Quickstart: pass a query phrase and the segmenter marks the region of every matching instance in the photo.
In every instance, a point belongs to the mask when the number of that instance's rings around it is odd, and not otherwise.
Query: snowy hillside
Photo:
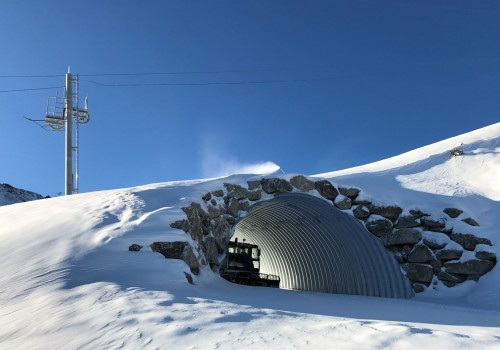
[[[41,199],[45,198],[42,195],[29,191],[13,187],[13,186],[3,183],[5,184],[0,184],[0,206],[26,202]]]
[[[227,178],[154,184],[126,189],[96,192],[0,207],[0,237],[3,253],[0,262],[0,349],[259,349],[264,348],[285,349],[296,348],[332,349],[420,349],[500,349],[500,270],[498,266],[477,282],[468,281],[456,289],[438,285],[408,300],[314,293],[244,286],[228,283],[206,267],[194,279],[194,285],[187,283],[184,273],[191,271],[183,261],[167,259],[148,248],[153,241],[191,241],[190,237],[180,230],[170,228],[170,223],[185,216],[181,209],[207,192],[221,188]],[[493,250],[500,255],[500,123],[383,161],[361,167],[321,175],[337,183],[361,188],[365,196],[407,207],[422,208],[431,214],[439,214],[442,208],[452,206],[468,212],[482,224],[474,231],[493,241]],[[449,150],[463,143],[464,156],[450,157]],[[231,182],[245,184],[249,175],[230,176]],[[140,252],[129,252],[128,248],[133,243],[145,246]]]

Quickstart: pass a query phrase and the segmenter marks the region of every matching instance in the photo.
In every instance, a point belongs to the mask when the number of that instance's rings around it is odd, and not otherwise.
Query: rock
[[[451,260],[460,259],[463,254],[463,251],[455,249],[444,249],[437,251],[435,254],[436,258],[440,260]]]
[[[442,281],[447,281],[455,283],[461,283],[465,281],[466,280],[466,276],[462,275],[451,274],[447,272],[443,271],[441,271],[437,274],[437,278]]]
[[[352,206],[352,200],[348,197],[342,196],[338,196],[334,202],[334,204],[338,209],[342,210],[346,210],[351,208]],[[340,198],[341,197],[343,198]]]
[[[353,215],[358,219],[364,219],[370,216],[370,212],[368,208],[367,207],[362,205],[358,205],[353,211]]]
[[[223,184],[227,191],[227,196],[230,197],[237,198],[235,199],[240,200],[242,199],[247,198],[248,192],[248,190],[238,185],[227,183]]]
[[[185,261],[190,268],[192,273],[196,275],[199,273],[199,264],[197,258],[193,252],[192,248],[188,242],[177,241],[175,242],[155,242],[150,245],[151,249],[155,252],[162,254],[165,258],[174,259],[179,259]]]
[[[446,214],[451,218],[457,218],[463,211],[459,209],[455,208],[446,208],[442,211]]]
[[[339,187],[339,192],[344,196],[348,197],[352,199],[357,197],[359,195],[360,191],[360,189],[356,188],[351,188]]]
[[[415,282],[430,283],[433,278],[433,272],[431,266],[417,263],[406,263],[401,265],[407,276],[411,281]]]
[[[235,223],[235,219],[227,214],[212,220],[211,228],[216,240],[217,247],[219,251],[224,251],[227,247],[230,237],[231,225]]]
[[[470,218],[466,218],[462,220],[460,220],[472,226],[480,226],[478,222],[473,219],[469,217]]]
[[[374,214],[382,216],[391,220],[391,221],[395,221],[403,211],[401,207],[395,206],[381,206],[372,204],[369,208],[371,213]]]
[[[212,191],[212,194],[217,197],[220,198],[224,196],[224,191],[222,190],[215,190],[217,191]]]
[[[250,181],[247,181],[249,191],[250,190],[255,190],[260,188],[261,184],[261,180],[254,180]]]
[[[216,206],[217,205],[217,201],[215,199],[211,199],[210,204],[211,202],[212,206]]]
[[[216,241],[217,240],[213,237],[207,236],[204,240],[200,245],[205,256],[208,262],[211,266],[215,264],[216,265],[218,265],[219,261],[218,260],[219,253]]]
[[[355,198],[357,199],[353,199],[353,204],[363,206],[370,206],[372,202],[370,200],[366,199]]]
[[[332,183],[330,181],[326,180],[320,180],[315,182],[315,189],[318,191],[321,196],[327,199],[331,200],[335,200],[339,193]]]
[[[420,293],[425,291],[427,287],[426,285],[419,283],[413,283],[412,288],[415,293]]]
[[[263,191],[269,194],[290,192],[294,189],[290,183],[283,179],[275,178],[271,178],[269,179],[263,179],[261,180],[261,184]]]
[[[422,226],[425,226],[428,230],[433,231],[439,231],[445,228],[445,220],[443,219],[435,220],[428,217],[422,217],[420,220]]]
[[[454,233],[450,233],[450,238],[454,241],[458,243],[467,250],[473,251],[479,243],[480,244],[492,245],[490,240],[489,239],[477,237],[471,234]]]
[[[208,213],[209,216],[211,220],[212,219],[221,215],[221,213],[220,209],[211,205],[207,205]]]
[[[129,251],[140,251],[142,248],[142,246],[137,244],[133,244],[129,246]]]
[[[410,210],[409,211],[410,215],[415,216],[413,217],[421,218],[425,216],[429,216],[430,215],[420,210],[416,209],[412,209]]]
[[[262,191],[260,190],[257,190],[253,191],[249,191],[247,195],[248,200],[253,201],[257,201],[261,199],[262,197]]]
[[[391,221],[387,219],[383,218],[379,218],[381,219],[370,220],[365,223],[365,226],[369,232],[379,237],[387,235],[389,235],[392,233],[393,225]]]
[[[192,275],[186,272],[184,272],[184,274],[189,284],[194,285],[193,279]]]
[[[393,254],[397,261],[401,264],[405,262],[405,260],[401,252],[394,252]]]
[[[483,275],[491,270],[495,264],[491,261],[474,259],[475,260],[470,260],[463,262],[449,262],[444,264],[445,271],[448,273],[452,273],[470,275]]]
[[[404,245],[402,249],[401,248],[401,253],[405,261],[407,260],[408,256],[411,251],[412,247],[409,245]],[[388,247],[390,247],[389,245]]]
[[[424,244],[430,248],[435,250],[444,248],[447,244],[448,243],[444,241],[440,242],[435,240],[433,240],[424,236],[423,241]]]
[[[170,227],[182,230],[187,233],[189,231],[190,227],[189,223],[187,220],[183,219],[182,220],[178,220],[170,224]]]
[[[239,212],[240,205],[238,200],[235,198],[230,198],[229,202],[226,207],[226,212],[233,216],[233,217],[237,217]]]
[[[210,218],[208,214],[201,207],[199,203],[193,203],[188,207],[182,208],[186,215],[189,222],[189,231],[194,239],[201,241],[203,236],[210,232]]]
[[[202,199],[206,202],[208,202],[211,198],[211,193],[210,192],[206,193],[203,197],[202,195]]]
[[[400,216],[395,225],[395,228],[410,228],[419,226],[420,224],[419,218],[416,217],[411,215],[406,215],[408,216]]]
[[[476,258],[486,260],[492,261],[496,261],[497,259],[496,255],[494,252],[484,251],[479,251],[475,253]]]
[[[421,232],[416,229],[408,228],[404,228],[406,229],[401,229],[395,230],[392,234],[382,237],[382,241],[385,246],[397,245],[414,244],[418,243],[422,238]]]
[[[432,268],[434,273],[436,274],[440,272],[443,265],[441,261],[439,260],[432,260],[428,263],[430,264]]]
[[[245,201],[240,201],[239,204],[239,210],[242,211],[246,211],[250,208],[250,204],[248,200],[243,200]]]
[[[315,189],[315,185],[314,181],[308,180],[305,176],[301,175],[293,176],[290,180],[290,184],[294,187],[300,191],[305,192]]]
[[[416,244],[411,251],[408,256],[408,262],[419,263],[423,263],[431,261],[436,259],[434,256],[433,252],[425,245],[421,244]]]

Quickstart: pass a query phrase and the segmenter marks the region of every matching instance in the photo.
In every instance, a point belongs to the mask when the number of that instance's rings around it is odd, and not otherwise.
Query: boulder
[[[436,259],[431,249],[429,249],[426,245],[420,244],[416,244],[411,251],[408,256],[408,262],[417,263],[422,263],[429,262]]]
[[[261,180],[250,180],[252,181],[247,181],[249,191],[250,190],[255,190],[260,188],[261,184]]]
[[[419,230],[410,228],[401,229],[395,230],[392,234],[382,237],[382,241],[385,246],[412,244],[418,243],[422,238],[422,234]]]
[[[389,235],[392,233],[393,225],[391,221],[387,219],[383,218],[379,218],[381,219],[370,220],[365,223],[365,226],[369,232],[379,237]]]
[[[300,191],[305,192],[315,189],[315,182],[308,179],[304,176],[302,175],[298,175],[293,177],[290,179],[290,184],[294,187]]]
[[[346,210],[351,208],[352,206],[352,200],[348,197],[346,197],[342,195],[343,196],[339,196],[335,199],[334,204],[338,209],[342,210]]]
[[[451,218],[457,218],[463,211],[459,209],[455,208],[446,208],[442,211]]]
[[[189,266],[192,273],[196,275],[199,273],[199,264],[191,246],[188,242],[177,241],[175,242],[155,242],[150,245],[152,251],[157,252],[161,254],[166,258],[173,259],[179,259],[184,261]]]
[[[200,204],[194,202],[188,207],[182,208],[186,215],[189,222],[189,231],[194,239],[201,241],[203,236],[210,232],[210,218],[208,214],[202,209]]]
[[[476,258],[486,260],[492,261],[496,261],[497,259],[496,255],[494,252],[486,251],[479,251],[475,253]]]
[[[483,275],[491,270],[495,264],[491,261],[475,259],[470,260],[463,262],[449,262],[444,264],[445,271],[448,273],[462,274],[467,275]]]
[[[444,219],[440,219],[436,220],[429,217],[422,217],[420,220],[422,226],[425,226],[428,230],[433,231],[439,231],[445,228],[445,221]]]
[[[227,191],[227,196],[230,197],[238,199],[236,200],[240,200],[246,198],[247,198],[248,193],[247,189],[241,186],[229,183],[225,183],[223,184]]]
[[[215,237],[217,247],[219,251],[224,251],[227,247],[230,237],[231,225],[235,224],[235,219],[229,215],[226,214],[211,221],[211,229]]]
[[[217,197],[220,198],[224,196],[224,191],[222,190],[215,190],[217,191],[212,191],[212,194]]]
[[[252,191],[249,191],[247,194],[247,199],[251,201],[257,201],[261,199],[262,197],[262,191],[260,190],[256,190]]]
[[[203,196],[202,195],[202,199],[206,202],[208,202],[212,197],[211,198],[211,193],[209,192],[207,193]]]
[[[279,193],[291,192],[293,189],[292,185],[287,181],[283,179],[277,178],[271,178],[267,179],[262,179],[261,182],[262,190],[268,194]]]
[[[339,192],[331,182],[327,180],[320,180],[315,182],[315,188],[321,196],[325,198],[333,201],[338,196]]]
[[[400,216],[395,225],[395,228],[409,228],[416,227],[420,225],[420,221],[419,218],[411,215],[407,215],[403,216]]]
[[[426,285],[419,283],[413,283],[412,288],[415,293],[420,293],[425,291],[427,287]]]
[[[421,218],[425,216],[429,216],[430,215],[420,210],[416,209],[412,209],[410,210],[409,211],[410,215],[414,216],[418,218]]]
[[[382,216],[389,219],[394,222],[401,214],[403,210],[400,207],[396,206],[383,206],[372,204],[369,208],[371,213],[374,214]]]
[[[437,259],[446,261],[447,260],[453,260],[460,259],[463,254],[463,251],[455,249],[443,249],[436,252],[435,255]]]
[[[424,236],[423,241],[424,244],[430,248],[435,250],[444,248],[447,244],[447,243],[448,242],[435,240]]]
[[[213,237],[207,236],[204,240],[200,245],[208,263],[212,266],[214,265],[218,265],[219,261],[218,260],[219,253],[216,241],[217,240]]]
[[[184,272],[184,274],[189,284],[194,285],[193,279],[192,275],[186,272]]]
[[[190,229],[190,227],[189,222],[185,219],[181,219],[183,220],[178,220],[170,224],[170,227],[182,230],[187,233]]]
[[[250,207],[250,202],[247,200],[241,200],[243,201],[239,201],[239,210],[242,211],[247,211]]]
[[[466,223],[471,226],[480,226],[478,222],[472,218],[468,217],[469,218],[466,218],[460,221],[462,221]]]
[[[226,206],[226,212],[234,217],[237,217],[239,212],[240,206],[240,205],[239,201],[235,198],[230,198],[230,199],[227,205]]]
[[[361,220],[369,217],[370,216],[370,212],[368,208],[367,207],[362,205],[358,205],[353,211],[353,215],[358,219],[362,219]]]
[[[133,244],[129,246],[129,251],[140,251],[142,248],[142,246],[137,244]]]
[[[355,188],[350,187],[352,188],[339,187],[339,192],[344,196],[348,197],[352,199],[357,197],[359,194],[361,189]]]
[[[461,275],[453,274],[443,271],[441,271],[437,274],[437,278],[442,281],[447,281],[455,283],[461,283],[465,281],[466,280],[466,276],[465,275]]]
[[[208,216],[209,214],[210,219],[212,219],[221,215],[221,210],[218,208],[214,206],[210,205],[207,206],[208,212]]]
[[[439,260],[432,260],[428,263],[430,264],[432,268],[434,273],[436,274],[440,272],[443,266],[442,262]]]
[[[477,237],[471,234],[453,233],[451,233],[450,236],[451,239],[459,244],[467,250],[471,251],[475,250],[476,246],[480,244],[492,245],[490,240],[486,238]]]
[[[411,281],[415,282],[430,283],[433,278],[433,272],[431,266],[417,263],[406,263],[401,265],[407,276]]]

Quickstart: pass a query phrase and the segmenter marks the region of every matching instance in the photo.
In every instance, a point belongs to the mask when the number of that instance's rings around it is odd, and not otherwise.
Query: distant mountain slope
[[[14,187],[8,184],[4,183],[5,184],[0,184],[0,206],[8,205],[17,203],[21,203],[46,198],[41,195],[37,193],[17,188]]]

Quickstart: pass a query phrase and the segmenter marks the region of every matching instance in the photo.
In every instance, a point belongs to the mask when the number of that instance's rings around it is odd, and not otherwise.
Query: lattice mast
[[[85,98],[85,104],[83,109],[79,108],[78,74],[74,78],[69,69],[66,75],[66,81],[64,97],[49,97],[46,111],[45,122],[55,131],[65,130],[65,195],[70,195],[79,192],[78,174],[79,170],[78,158],[79,148],[78,144],[79,140],[79,124],[89,123],[90,117],[88,110],[88,97]],[[73,153],[75,153],[75,167],[73,163]],[[75,137],[75,146],[73,143],[73,133]],[[75,128],[72,127],[75,122]]]

